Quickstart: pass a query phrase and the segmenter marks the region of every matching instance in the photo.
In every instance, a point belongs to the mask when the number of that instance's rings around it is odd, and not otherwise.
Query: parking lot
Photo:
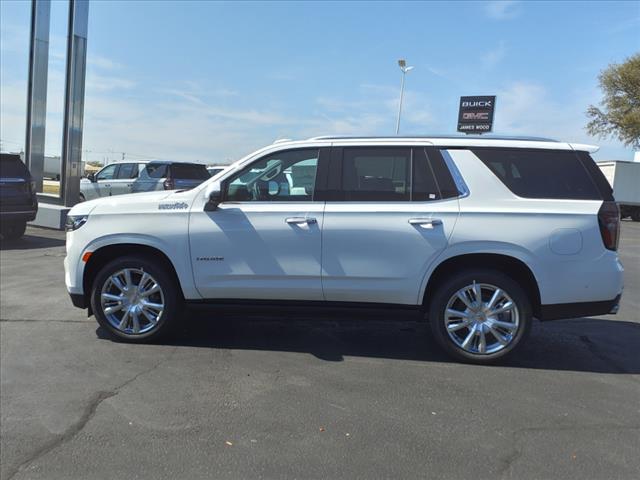
[[[640,466],[640,224],[623,221],[621,247],[626,287],[620,312],[614,316],[535,323],[530,340],[519,356],[499,366],[481,367],[454,363],[438,351],[425,325],[412,315],[386,311],[356,312],[320,311],[313,316],[292,311],[191,311],[176,339],[161,345],[130,345],[112,342],[83,311],[71,307],[63,279],[64,233],[30,227],[22,240],[1,244],[1,475],[3,479],[162,478],[550,478],[639,478]]]

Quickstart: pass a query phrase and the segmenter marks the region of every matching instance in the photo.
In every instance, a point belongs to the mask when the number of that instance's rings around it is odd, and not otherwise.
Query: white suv
[[[257,151],[234,164],[228,171],[189,191],[159,191],[76,204],[67,219],[66,284],[74,305],[92,311],[102,327],[123,340],[138,341],[157,339],[181,321],[181,306],[186,303],[271,302],[311,305],[376,305],[423,309],[438,342],[456,358],[485,364],[504,356],[523,343],[534,316],[542,320],[614,313],[621,297],[623,268],[618,257],[619,216],[609,185],[589,155],[596,147],[537,139],[473,138],[374,138],[320,137],[308,140],[277,143]]]

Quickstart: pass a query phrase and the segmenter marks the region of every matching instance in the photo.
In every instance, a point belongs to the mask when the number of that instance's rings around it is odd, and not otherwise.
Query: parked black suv
[[[20,237],[24,234],[27,222],[35,219],[38,207],[34,184],[30,172],[17,154],[9,154],[1,153],[0,158],[0,233],[4,239],[15,239]]]

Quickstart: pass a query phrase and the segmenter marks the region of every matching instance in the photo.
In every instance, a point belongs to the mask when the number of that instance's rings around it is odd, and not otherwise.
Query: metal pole
[[[61,189],[63,205],[69,207],[75,205],[79,198],[79,188],[81,173],[83,121],[84,104],[87,44],[88,16],[89,4],[88,0],[70,0],[67,52],[65,102],[63,138],[61,184]]]
[[[404,69],[402,69],[402,74],[401,85],[400,94],[399,107],[397,120],[396,131],[396,135],[400,134],[399,133],[401,115],[403,99],[404,84],[405,78],[406,73]]]
[[[49,40],[50,0],[32,0],[28,82],[25,148],[25,161],[36,184],[36,191],[41,193],[43,184],[45,132],[47,97],[47,91]]]

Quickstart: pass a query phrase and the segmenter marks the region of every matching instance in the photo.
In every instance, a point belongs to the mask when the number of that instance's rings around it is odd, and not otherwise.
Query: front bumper
[[[541,305],[540,311],[539,320],[544,321],[571,318],[588,317],[601,315],[616,314],[618,310],[622,294],[618,294],[614,299],[606,301],[559,304]]]

